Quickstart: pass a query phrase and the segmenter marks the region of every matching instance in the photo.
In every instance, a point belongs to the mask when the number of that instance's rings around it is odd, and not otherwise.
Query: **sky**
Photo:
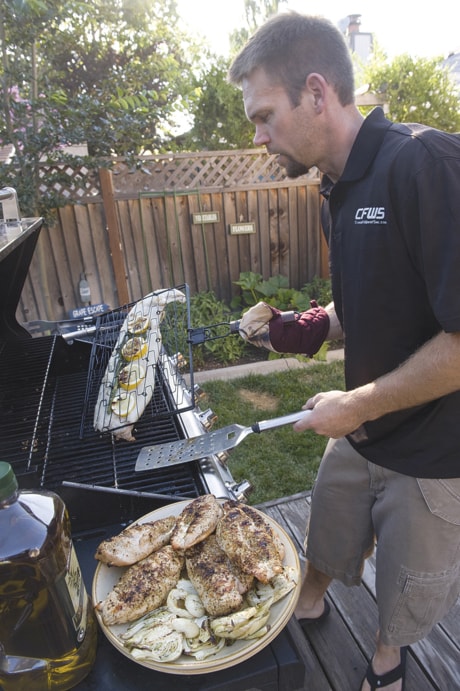
[[[372,33],[380,46],[387,54],[390,59],[403,53],[408,53],[414,57],[446,57],[452,52],[460,52],[460,3],[450,0],[436,0],[434,5],[410,3],[399,0],[387,0],[380,2],[373,0],[311,0],[290,0],[281,6],[301,12],[322,15],[337,24],[349,14],[361,14],[361,24],[360,31]],[[223,55],[228,55],[228,35],[235,28],[242,26],[244,15],[244,0],[177,0],[178,11],[189,31],[198,36],[204,37],[214,51]]]

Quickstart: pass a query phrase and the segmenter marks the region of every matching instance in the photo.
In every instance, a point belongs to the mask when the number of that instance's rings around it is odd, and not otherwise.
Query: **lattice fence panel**
[[[100,189],[98,171],[84,166],[73,166],[67,163],[65,164],[41,164],[39,170],[39,191],[43,195],[55,194],[71,201],[93,198],[100,195]]]
[[[204,152],[183,154],[150,156],[139,159],[136,165],[130,166],[123,160],[114,159],[111,163],[115,195],[125,198],[135,197],[144,192],[202,189],[249,188],[264,184],[281,182],[286,179],[284,169],[278,165],[276,155],[269,155],[263,150],[240,150],[221,152]],[[44,194],[55,193],[71,201],[93,200],[101,195],[98,171],[80,165],[73,167],[68,163],[60,165],[55,163],[40,165],[40,192]],[[317,173],[314,169],[308,177],[317,177]]]

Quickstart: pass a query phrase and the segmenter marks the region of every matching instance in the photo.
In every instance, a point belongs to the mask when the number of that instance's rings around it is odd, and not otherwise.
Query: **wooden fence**
[[[58,210],[56,224],[43,228],[24,289],[18,313],[19,321],[68,319],[70,311],[81,306],[78,288],[82,275],[89,282],[92,305],[103,303],[113,307],[138,300],[152,290],[188,283],[191,293],[211,291],[228,304],[239,289],[235,284],[242,272],[257,272],[266,279],[279,274],[287,277],[292,288],[300,288],[316,276],[327,276],[327,252],[322,237],[319,218],[319,179],[316,171],[296,180],[287,180],[275,157],[258,150],[249,150],[147,157],[132,170],[122,161],[115,161],[111,169],[102,169],[90,177],[84,192],[71,186],[65,191],[71,203]],[[47,166],[41,170],[42,188],[46,189]],[[81,176],[81,170],[75,169],[75,176]]]

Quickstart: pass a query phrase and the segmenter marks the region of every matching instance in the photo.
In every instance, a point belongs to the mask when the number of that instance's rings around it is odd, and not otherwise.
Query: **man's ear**
[[[324,104],[325,96],[328,84],[325,78],[321,74],[312,72],[313,73],[308,74],[306,80],[306,87],[307,89],[313,97],[313,102],[315,107],[318,112],[322,111]]]

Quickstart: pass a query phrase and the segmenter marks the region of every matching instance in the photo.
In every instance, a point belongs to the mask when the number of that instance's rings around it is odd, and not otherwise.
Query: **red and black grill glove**
[[[262,302],[249,309],[242,317],[239,330],[241,336],[246,340],[254,345],[279,353],[305,354],[311,357],[317,352],[326,339],[329,328],[329,317],[324,308],[318,306],[316,302],[312,300],[311,304],[312,308],[302,313],[295,313],[293,321],[287,321],[280,310]]]
[[[312,308],[302,313],[297,314],[294,322],[283,322],[280,311],[273,308],[274,316],[269,323],[269,333],[271,343],[276,352],[284,353],[303,354],[312,357],[321,347],[326,338],[329,328],[329,317],[324,308],[318,306],[316,302],[311,301]]]

